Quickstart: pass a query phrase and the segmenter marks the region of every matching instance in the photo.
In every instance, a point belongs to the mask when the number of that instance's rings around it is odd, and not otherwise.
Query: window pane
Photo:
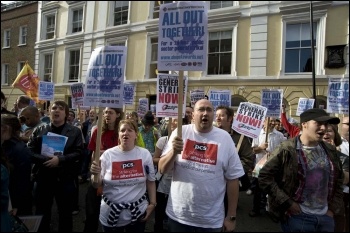
[[[223,39],[225,40],[221,40],[220,48],[220,52],[231,51],[232,51],[232,39]]]
[[[311,49],[301,49],[300,58],[300,68],[303,69],[299,71],[301,72],[312,72],[312,64],[311,53]]]
[[[288,24],[286,30],[286,46],[287,48],[298,47],[300,46],[300,24]]]
[[[129,2],[127,1],[115,1],[114,16],[114,26],[122,25],[123,24],[127,24],[128,12]]]
[[[219,40],[212,40],[210,41],[209,42],[209,53],[219,52]]]
[[[208,54],[208,69],[207,73],[210,75],[219,74],[219,54],[215,53],[217,54]]]
[[[295,72],[299,72],[299,50],[297,49],[288,49],[287,51],[286,49],[285,67],[285,72],[288,73]]]
[[[220,63],[221,65],[220,70],[220,74],[230,74],[231,72],[231,64],[232,54],[230,53],[223,53],[222,55],[221,53],[220,59]]]

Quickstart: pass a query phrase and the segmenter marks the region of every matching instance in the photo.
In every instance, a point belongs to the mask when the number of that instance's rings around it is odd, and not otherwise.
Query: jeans
[[[101,224],[103,229],[103,232],[124,232],[125,229],[125,232],[144,232],[145,228],[146,222],[142,222],[138,221],[137,222],[120,227],[108,227]]]
[[[192,226],[187,225],[179,223],[180,222],[175,221],[170,218],[168,218],[168,228],[169,232],[220,232],[222,231],[222,227],[218,228],[204,228]]]
[[[83,232],[98,232],[99,222],[100,207],[101,201],[101,196],[97,194],[97,190],[98,189],[94,188],[90,183],[86,194],[85,205],[86,217],[85,224]]]
[[[311,215],[303,213],[302,213],[298,215],[291,215],[286,221],[281,224],[282,231],[285,232],[334,232],[334,219],[331,217],[327,215]]]

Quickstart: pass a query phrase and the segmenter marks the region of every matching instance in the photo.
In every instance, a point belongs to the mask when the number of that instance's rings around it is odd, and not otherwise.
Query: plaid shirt
[[[300,139],[300,137],[298,137],[297,142],[297,148],[296,148],[298,156],[298,175],[299,185],[294,195],[294,199],[298,202],[302,202],[301,200],[303,192],[305,185],[306,173],[308,166],[306,157],[302,149],[302,145]],[[331,160],[328,153],[327,153],[327,157],[329,161],[330,167],[330,175],[328,185],[328,196],[327,200],[330,201],[332,197],[333,190],[335,179],[335,172],[334,165]],[[322,145],[322,149],[326,152],[328,151]]]

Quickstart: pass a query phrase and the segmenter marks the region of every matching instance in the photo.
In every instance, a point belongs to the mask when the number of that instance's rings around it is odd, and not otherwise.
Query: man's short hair
[[[215,111],[224,109],[225,111],[226,109],[226,113],[228,117],[228,118],[232,116],[233,118],[234,114],[234,110],[231,108],[227,106],[223,105],[219,105],[215,110]]]
[[[26,105],[30,105],[30,100],[31,100],[28,96],[24,95],[22,95],[18,97],[18,101],[16,102],[21,103]]]

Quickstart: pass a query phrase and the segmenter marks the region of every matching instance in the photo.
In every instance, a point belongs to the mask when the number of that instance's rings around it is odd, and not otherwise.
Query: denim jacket
[[[43,165],[44,162],[50,159],[50,158],[41,154],[42,140],[42,136],[52,131],[51,124],[42,125],[36,128],[33,132],[27,144],[28,148],[32,150],[33,154],[32,157],[32,161],[35,165],[33,171],[35,179],[44,180],[48,181],[53,179],[62,180],[73,180],[78,173],[79,165],[79,161],[81,160],[83,147],[82,134],[80,129],[74,126],[67,124],[66,123],[61,133],[61,135],[69,137],[65,146],[63,155],[58,155],[59,161],[58,167],[53,168],[49,168]]]
[[[268,194],[269,210],[273,216],[283,220],[286,212],[295,200],[293,198],[299,185],[298,174],[298,162],[297,143],[300,137],[298,136],[283,142],[273,151],[269,159],[261,170],[258,179],[260,188]],[[337,153],[336,148],[328,143],[320,142],[321,146],[325,149],[329,159],[334,166],[333,182],[332,193],[329,193],[328,204],[328,208],[335,214],[341,213],[343,204],[342,193],[342,189],[343,175],[341,162]]]

